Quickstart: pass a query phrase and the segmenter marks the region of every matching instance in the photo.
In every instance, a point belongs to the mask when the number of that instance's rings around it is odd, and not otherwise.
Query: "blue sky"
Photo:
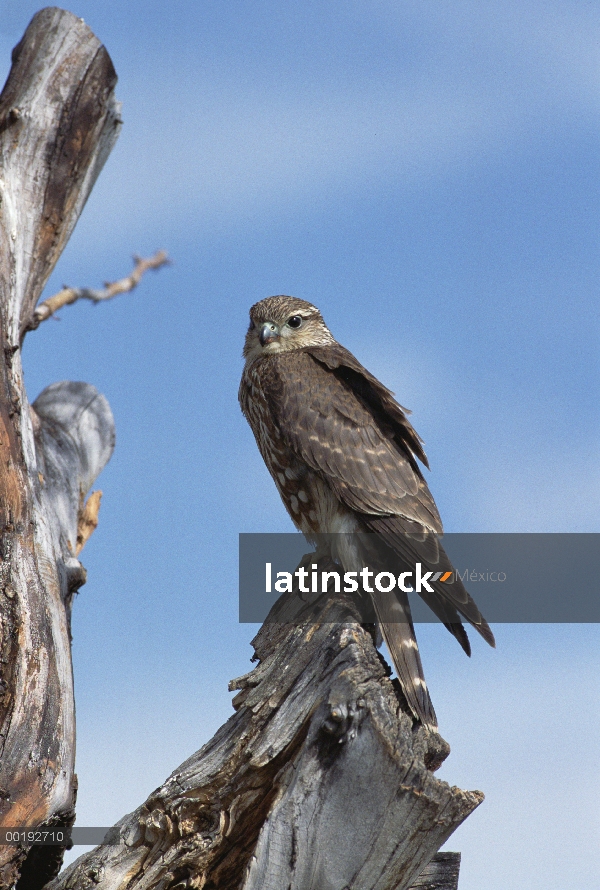
[[[148,277],[136,292],[100,306],[76,305],[28,336],[23,356],[30,399],[56,379],[86,380],[107,394],[117,422],[117,449],[98,484],[104,491],[99,528],[82,554],[90,579],[75,603],[73,647],[78,717],[79,825],[111,824],[134,807],[231,714],[227,680],[248,670],[254,628],[237,624],[237,536],[240,531],[289,531],[291,526],[236,403],[248,306],[269,294],[290,293],[318,304],[334,334],[410,408],[431,462],[430,483],[447,531],[599,531],[598,292],[599,73],[600,11],[594,2],[302,2],[112,2],[71,4],[107,46],[119,76],[117,95],[123,103],[124,129],[47,289],[49,295],[64,283],[95,286],[129,272],[131,254],[168,249],[174,265]],[[487,800],[448,843],[463,853],[460,890],[568,890],[591,884],[598,871],[598,690],[600,632],[596,626],[498,626],[496,652],[476,640],[471,661],[441,627],[422,625],[417,633],[442,732],[454,750],[440,774],[451,783],[484,790]],[[0,0],[0,56],[3,67],[38,4]]]

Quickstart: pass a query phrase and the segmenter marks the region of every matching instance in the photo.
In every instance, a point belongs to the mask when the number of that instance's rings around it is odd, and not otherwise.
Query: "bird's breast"
[[[242,409],[252,429],[263,459],[275,483],[284,504],[295,526],[306,535],[334,533],[348,512],[326,482],[285,442],[277,425],[274,420],[262,386],[261,376],[255,366],[250,365],[244,373],[240,390],[240,401]]]

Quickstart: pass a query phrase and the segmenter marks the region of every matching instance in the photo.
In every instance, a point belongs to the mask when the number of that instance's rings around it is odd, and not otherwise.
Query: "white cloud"
[[[598,16],[583,17],[574,9],[565,14],[538,5],[460,4],[394,5],[381,3],[368,13],[370,29],[379,29],[393,58],[396,51],[399,64],[389,63],[369,73],[333,56],[329,69],[321,57],[312,72],[305,67],[286,72],[278,82],[271,68],[245,70],[234,56],[225,77],[222,68],[199,63],[174,69],[156,58],[155,74],[137,68],[123,72],[125,130],[97,190],[96,216],[114,216],[114,196],[119,194],[121,225],[168,228],[194,219],[195,225],[208,230],[234,217],[241,221],[327,205],[333,195],[368,189],[411,188],[453,169],[487,163],[569,127],[574,115],[598,112]],[[403,44],[408,40],[423,45],[421,55],[409,66],[402,63]]]
[[[424,3],[407,0],[400,4],[389,0],[380,0],[369,5],[368,14],[363,3],[355,3],[356,14],[371,18],[379,13],[381,27],[399,36],[409,28],[421,33],[424,40],[429,40],[433,48],[432,59],[438,67],[445,65],[457,72],[462,70],[469,80],[478,64],[490,78],[494,71],[499,82],[504,82],[507,90],[514,90],[521,86],[522,101],[527,101],[527,92],[532,86],[547,87],[550,95],[575,98],[579,104],[588,104],[597,110],[599,102],[598,84],[600,61],[597,50],[600,37],[600,13],[595,4],[561,0],[557,2],[540,2],[536,0],[466,0]]]
[[[334,197],[365,190],[410,189],[457,169],[475,169],[567,128],[575,115],[597,113],[600,22],[597,12],[568,4],[508,3],[381,3],[355,3],[346,14],[340,34],[332,34],[334,50],[329,58],[318,52],[313,59],[310,44],[299,45],[298,61],[289,62],[278,80],[272,59],[263,69],[232,53],[226,66],[215,58],[196,58],[186,51],[175,66],[171,55],[153,57],[152,69],[136,55],[125,66],[117,93],[124,101],[125,130],[90,200],[94,211],[85,213],[79,229],[84,238],[108,239],[125,230],[130,240],[142,235],[162,239],[171,229],[192,225],[206,233],[234,221],[241,223],[326,207]],[[372,46],[385,46],[386,63],[369,68],[354,64],[349,48],[359,29],[369,30]],[[407,60],[407,47],[415,51]],[[8,61],[9,46],[2,51]]]

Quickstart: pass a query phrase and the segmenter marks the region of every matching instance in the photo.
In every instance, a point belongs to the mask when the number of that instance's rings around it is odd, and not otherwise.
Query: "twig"
[[[74,303],[80,299],[88,299],[95,303],[110,299],[119,294],[131,291],[138,285],[145,272],[149,269],[157,269],[170,262],[167,253],[159,250],[154,256],[147,259],[134,256],[135,267],[130,275],[112,283],[107,283],[103,289],[79,288],[66,287],[37,306],[29,323],[26,330],[35,330],[41,322],[49,318],[65,305]]]

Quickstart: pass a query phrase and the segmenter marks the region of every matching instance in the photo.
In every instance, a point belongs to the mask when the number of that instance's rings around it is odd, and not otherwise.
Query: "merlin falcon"
[[[470,656],[470,645],[462,620],[469,622],[491,646],[495,645],[492,631],[455,572],[450,584],[441,581],[454,570],[438,538],[443,532],[439,514],[418,462],[429,466],[420,438],[406,417],[408,412],[395,401],[393,394],[361,365],[355,357],[335,340],[316,307],[301,299],[282,295],[265,298],[250,308],[250,323],[243,352],[245,363],[239,393],[240,406],[253,431],[259,449],[294,525],[313,543],[321,534],[333,541],[331,558],[346,571],[393,569],[397,574],[420,563],[437,571],[428,585],[423,585],[420,595]],[[428,729],[437,730],[437,720],[425,681],[406,592],[399,588],[384,592],[378,589],[369,591],[381,633],[386,642],[407,703],[415,718]]]

